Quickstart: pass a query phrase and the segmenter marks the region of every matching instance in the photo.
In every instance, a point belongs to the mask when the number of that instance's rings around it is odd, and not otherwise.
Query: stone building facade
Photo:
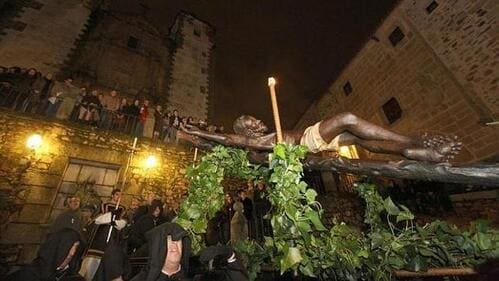
[[[91,26],[72,55],[69,65],[64,71],[71,75],[78,81],[89,84],[102,89],[114,89],[123,94],[130,96],[138,96],[151,99],[155,102],[165,102],[168,82],[170,58],[169,42],[165,34],[163,34],[142,15],[122,12],[97,10],[93,13]]]
[[[213,37],[214,39],[214,29],[209,25],[186,13],[180,13],[170,31],[170,35],[173,40],[175,47],[172,57],[171,83],[169,84],[168,103],[169,110],[177,109],[184,115],[206,120],[208,116],[208,101],[210,88],[209,79],[212,49],[214,48]]]
[[[116,187],[120,188],[125,178],[123,205],[128,206],[132,197],[140,198],[144,192],[151,190],[160,195],[168,208],[177,209],[186,193],[188,186],[188,180],[185,176],[186,170],[193,162],[193,152],[189,147],[174,145],[156,144],[147,139],[140,139],[126,175],[124,173],[134,140],[128,136],[107,132],[93,130],[88,127],[81,127],[71,124],[35,119],[16,115],[0,110],[0,181],[1,195],[6,194],[17,200],[13,201],[6,197],[1,197],[2,205],[0,209],[0,277],[2,266],[27,263],[33,259],[40,242],[44,240],[48,225],[64,208],[63,204],[67,195],[73,194],[83,187],[89,187],[96,192],[98,197],[105,199],[109,197],[112,189]],[[42,146],[36,151],[26,148],[26,141],[34,132],[42,136]],[[144,162],[152,154],[159,160],[156,167],[146,168]]]
[[[455,160],[456,162],[495,161],[499,158],[499,127],[488,123],[499,120],[499,39],[498,27],[499,2],[491,0],[470,1],[462,0],[425,0],[419,1],[403,0],[379,27],[370,39],[345,68],[326,93],[309,107],[297,124],[295,128],[303,128],[328,116],[347,111],[351,112],[367,120],[407,135],[419,135],[425,132],[438,132],[457,135],[464,144],[462,153]],[[387,157],[365,153],[363,157],[382,159]]]
[[[214,45],[214,29],[208,24],[185,12],[178,13],[169,34],[161,31],[151,23],[144,13],[136,12],[124,12],[114,9],[109,0],[70,0],[66,1],[46,0],[19,1],[5,0],[12,8],[6,20],[0,19],[0,65],[10,67],[35,68],[44,74],[49,73],[57,74],[60,80],[72,76],[80,86],[87,86],[105,91],[116,89],[124,96],[146,98],[171,110],[178,109],[182,116],[191,116],[207,120],[209,99],[213,90],[211,83],[213,73],[212,52]]]
[[[75,42],[84,31],[88,19],[91,13],[92,1],[73,0],[61,1],[47,0],[25,1],[14,1],[8,0],[3,6],[11,4],[15,14],[7,20],[2,22],[0,40],[0,65],[7,66],[33,67],[44,73],[56,73],[63,67],[71,52]]]

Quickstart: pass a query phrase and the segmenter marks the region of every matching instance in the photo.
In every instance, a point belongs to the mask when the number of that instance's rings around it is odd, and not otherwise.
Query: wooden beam
[[[420,162],[411,160],[407,160],[396,162],[350,159],[340,157],[336,158],[309,156],[304,161],[304,167],[314,170],[344,172],[354,174],[376,176],[381,176],[404,179],[425,180],[455,183],[494,186],[499,186],[499,164],[482,164],[460,165],[453,165],[446,163],[437,164]]]
[[[449,276],[457,276],[474,275],[479,273],[472,268],[448,268],[442,267],[444,268],[431,268],[426,271],[416,272],[409,271],[403,270],[394,271],[394,275],[399,278],[413,278],[426,277]]]

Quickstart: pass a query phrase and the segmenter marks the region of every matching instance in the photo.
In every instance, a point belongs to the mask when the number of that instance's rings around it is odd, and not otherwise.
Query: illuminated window
[[[58,215],[66,210],[64,203],[68,195],[72,195],[85,186],[91,186],[98,196],[101,197],[108,198],[115,187],[118,180],[119,170],[120,166],[119,165],[96,162],[79,159],[70,159],[69,163],[65,171],[50,215],[50,221],[53,221]],[[80,198],[84,204],[85,198]]]

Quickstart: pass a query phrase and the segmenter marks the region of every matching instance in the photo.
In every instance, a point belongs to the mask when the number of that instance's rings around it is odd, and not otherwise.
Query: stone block
[[[39,244],[24,244],[18,260],[17,263],[18,264],[28,264],[32,262],[35,258],[37,254],[39,248]]]
[[[45,204],[51,204],[55,194],[55,189],[36,186],[29,186],[31,187],[27,187],[27,190],[26,203]]]
[[[20,213],[15,219],[16,222],[31,223],[45,223],[47,217],[50,210],[50,206],[48,205],[39,205],[25,204],[23,208]]]
[[[13,223],[10,223],[2,234],[0,238],[0,243],[5,244],[25,244],[23,243],[32,244],[36,244],[40,242],[44,233],[38,224]]]
[[[61,177],[57,175],[50,174],[37,172],[35,171],[28,171],[23,178],[22,183],[26,185],[30,185],[43,186],[47,187],[56,188],[59,184]]]

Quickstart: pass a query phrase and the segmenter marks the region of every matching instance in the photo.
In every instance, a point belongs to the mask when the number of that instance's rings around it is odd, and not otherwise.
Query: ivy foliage
[[[224,202],[224,189],[221,183],[225,176],[230,176],[245,179],[256,179],[266,174],[266,168],[250,164],[245,151],[238,149],[220,146],[217,146],[212,152],[202,157],[201,162],[196,166],[190,168],[187,172],[187,176],[191,180],[188,192],[188,196],[181,204],[177,220],[180,225],[190,232],[193,243],[192,244],[194,252],[198,252],[201,248],[202,244],[202,236],[206,231],[209,219],[213,218],[216,212],[222,209]]]
[[[382,198],[373,184],[363,183],[357,186],[358,193],[366,202],[364,221],[369,227],[364,233],[343,223],[335,223],[331,229],[327,229],[321,222],[323,211],[316,199],[317,193],[303,181],[303,167],[300,161],[306,156],[306,147],[277,144],[270,155],[268,168],[250,164],[244,151],[233,148],[217,147],[210,153],[203,157],[201,163],[188,172],[191,182],[188,196],[181,206],[177,222],[190,232],[194,242],[194,249],[199,250],[202,245],[200,236],[206,231],[207,223],[224,204],[224,191],[221,183],[225,175],[242,178],[265,180],[268,186],[266,196],[272,205],[271,218],[273,237],[266,237],[264,245],[248,242],[236,245],[236,250],[243,258],[253,281],[256,277],[263,263],[280,269],[281,273],[291,270],[301,274],[326,280],[370,280],[383,281],[392,279],[392,273],[397,270],[424,271],[430,267],[459,266],[472,266],[489,259],[499,257],[499,232],[490,229],[484,221],[475,222],[466,232],[439,220],[420,227],[414,223],[414,215],[404,206],[395,204],[390,198]]]

